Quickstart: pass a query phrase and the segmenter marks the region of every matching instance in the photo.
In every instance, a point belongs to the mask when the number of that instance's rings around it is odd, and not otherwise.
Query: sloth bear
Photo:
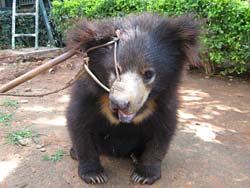
[[[197,63],[197,41],[198,33],[197,24],[189,17],[170,18],[154,14],[144,13],[139,15],[132,15],[121,18],[94,21],[82,20],[68,33],[68,48],[80,47],[83,52],[92,47],[109,42],[115,37],[119,37],[116,54],[114,54],[114,44],[96,49],[88,53],[89,61],[89,68],[103,84],[111,88],[109,93],[102,88],[86,73],[74,84],[71,95],[70,103],[67,110],[67,124],[72,142],[72,147],[70,151],[71,157],[79,161],[78,172],[79,176],[87,183],[105,183],[108,179],[99,159],[100,155],[108,155],[116,157],[132,157],[134,166],[134,170],[131,176],[131,181],[135,183],[152,184],[161,177],[161,163],[168,149],[171,140],[176,130],[177,119],[176,115],[178,102],[177,95],[177,88],[185,62]],[[118,55],[116,68],[114,55]],[[119,80],[117,77],[115,69],[119,71]]]

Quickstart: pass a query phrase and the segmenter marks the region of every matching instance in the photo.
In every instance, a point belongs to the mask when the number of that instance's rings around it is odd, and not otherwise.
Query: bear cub
[[[134,166],[134,170],[131,176],[131,181],[135,183],[152,184],[161,177],[161,163],[169,147],[170,142],[176,130],[177,119],[176,115],[178,104],[177,89],[181,74],[186,62],[197,64],[197,41],[198,33],[197,24],[189,17],[170,18],[154,14],[145,13],[138,15],[132,15],[121,18],[109,19],[96,21],[82,20],[69,32],[67,45],[70,49],[79,47],[82,52],[98,45],[104,44],[118,38],[117,45],[113,44],[107,45],[88,52],[89,62],[89,68],[100,81],[110,89],[109,93],[99,86],[89,74],[85,73],[77,80],[72,89],[70,102],[67,111],[67,124],[72,142],[72,147],[70,151],[71,157],[79,161],[78,172],[79,176],[87,183],[107,183],[108,177],[100,161],[100,155],[108,155],[116,157],[132,157]]]

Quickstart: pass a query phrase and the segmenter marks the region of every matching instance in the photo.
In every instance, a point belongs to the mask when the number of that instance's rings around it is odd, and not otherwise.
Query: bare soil
[[[192,72],[184,75],[180,88],[180,98],[179,123],[178,130],[168,153],[163,162],[162,169],[162,179],[150,187],[169,188],[183,187],[212,188],[248,188],[250,184],[250,81],[246,79],[226,78],[222,79],[218,77],[208,78],[201,74]],[[19,107],[15,109],[1,105],[0,110],[4,112],[13,112],[13,119],[9,125],[0,124],[0,188],[9,188],[86,188],[95,186],[86,184],[77,176],[77,162],[71,159],[68,153],[71,145],[66,127],[65,111],[69,98],[69,88],[59,93],[41,98],[9,97],[0,96],[0,104],[7,99],[13,99],[19,101]],[[79,65],[71,67],[71,61],[81,61],[75,58],[57,68],[54,74],[45,73],[25,83],[13,90],[19,93],[41,93],[61,87],[77,72]],[[102,157],[102,162],[109,176],[109,182],[104,185],[97,185],[96,187],[110,188],[147,187],[133,184],[128,180],[133,169],[131,161],[123,159],[116,159],[108,157]],[[45,145],[46,152],[42,152],[36,148],[36,143],[32,140],[25,146],[12,145],[6,141],[6,135],[10,132],[27,128],[39,135],[35,142]],[[29,65],[27,63],[20,65],[0,65],[0,84],[3,84],[37,65],[33,63]],[[61,161],[53,162],[43,160],[43,154],[53,155],[59,148],[66,152]]]

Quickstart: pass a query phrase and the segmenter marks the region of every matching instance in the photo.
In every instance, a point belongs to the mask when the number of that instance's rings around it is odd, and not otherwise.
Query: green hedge
[[[250,8],[248,0],[166,0],[84,0],[54,0],[52,12],[53,19],[58,31],[63,34],[73,24],[72,19],[77,19],[81,17],[96,18],[123,16],[130,13],[148,11],[161,13],[170,16],[176,16],[191,13],[202,22],[203,31],[201,37],[202,44],[201,53],[202,62],[208,71],[213,67],[223,67],[223,74],[234,73],[240,74],[247,71],[247,65],[250,61]]]
[[[11,25],[12,21],[12,11],[10,10],[6,10],[4,11],[0,11],[0,49],[12,48],[11,47],[11,37],[12,29]],[[26,16],[26,18],[22,17],[17,17],[16,22],[16,33],[34,33],[35,31],[35,23],[34,16]],[[39,46],[46,46],[49,44],[48,41],[47,32],[45,28],[45,26],[42,20],[43,19],[39,19]],[[34,47],[34,37],[28,37],[22,38],[24,37],[18,37],[16,41],[16,46],[19,47],[24,47],[22,46],[29,47]]]

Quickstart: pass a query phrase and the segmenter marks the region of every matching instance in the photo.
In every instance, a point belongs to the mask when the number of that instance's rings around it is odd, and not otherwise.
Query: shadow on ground
[[[162,179],[152,186],[156,188],[196,187],[199,188],[233,188],[237,187],[248,188],[250,184],[250,97],[250,81],[228,81],[215,78],[208,79],[196,74],[189,74],[184,76],[184,80],[180,88],[180,99],[181,103],[179,111],[179,123],[178,130],[167,155],[163,162],[162,169]],[[69,156],[68,152],[70,145],[69,137],[65,125],[65,121],[64,112],[69,98],[68,91],[64,91],[59,94],[37,99],[31,99],[19,98],[18,100],[29,100],[25,103],[21,103],[14,116],[14,120],[11,126],[5,126],[1,125],[0,138],[0,187],[6,188],[13,187],[24,188],[28,187],[33,188],[53,188],[57,187],[64,188],[74,188],[95,187],[92,185],[88,185],[82,182],[77,174],[77,162],[72,160]],[[31,127],[34,130],[39,133],[39,141],[45,145],[47,154],[51,154],[58,149],[63,149],[66,153],[62,160],[56,163],[41,160],[44,153],[37,150],[34,143],[24,147],[6,144],[5,135],[13,129],[19,129],[27,126]],[[109,176],[109,182],[104,185],[100,185],[94,186],[107,188],[148,187],[146,186],[135,185],[129,182],[129,177],[133,170],[131,162],[127,160],[102,157],[102,162]],[[44,74],[21,86],[16,90],[22,90],[30,86],[34,92],[36,87],[40,90],[54,89],[54,87],[65,82],[74,71],[68,71],[60,70],[56,75]],[[2,96],[0,99],[5,100]]]

